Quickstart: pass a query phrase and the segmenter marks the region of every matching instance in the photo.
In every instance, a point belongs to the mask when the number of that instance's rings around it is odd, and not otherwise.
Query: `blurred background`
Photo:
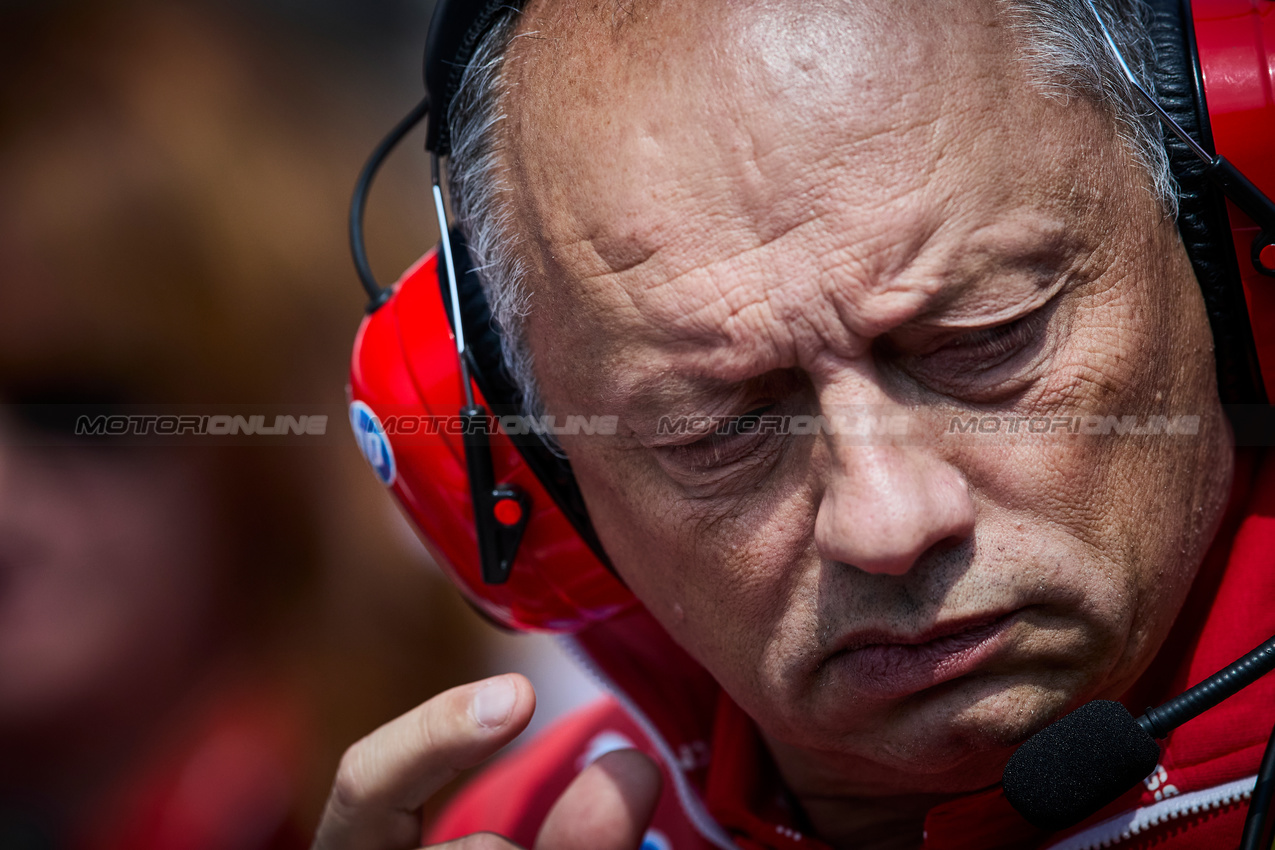
[[[341,752],[358,737],[444,688],[510,668],[529,673],[540,694],[537,727],[596,693],[545,638],[501,635],[471,612],[432,564],[360,457],[343,416],[349,349],[364,303],[348,258],[344,225],[350,189],[366,154],[421,95],[419,60],[432,3],[421,0],[0,0],[0,849],[248,850],[307,846]],[[59,410],[269,404],[332,414],[325,440],[208,445],[73,439]],[[367,213],[368,246],[375,271],[388,284],[435,241],[419,132],[382,169]]]

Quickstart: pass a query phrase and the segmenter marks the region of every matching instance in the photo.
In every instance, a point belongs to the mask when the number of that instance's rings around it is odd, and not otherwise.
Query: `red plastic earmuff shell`
[[[521,630],[574,631],[637,604],[633,596],[589,549],[528,467],[509,438],[502,433],[492,437],[492,453],[497,485],[515,484],[531,497],[531,516],[508,582],[491,586],[482,581],[471,496],[460,434],[425,432],[424,422],[456,422],[465,403],[454,340],[437,282],[436,251],[431,251],[402,277],[389,301],[363,320],[355,340],[350,379],[351,401],[367,403],[386,430],[394,456],[396,474],[389,487],[436,561],[474,604],[502,625]]]
[[[1275,46],[1275,3],[1270,0],[1193,0],[1192,14],[1209,118],[1216,149],[1270,197],[1275,197],[1275,53],[1268,52],[1266,45]],[[1251,219],[1228,201],[1228,211],[1257,354],[1268,399],[1275,401],[1275,278],[1264,276],[1253,267],[1250,257],[1252,243],[1259,231]]]

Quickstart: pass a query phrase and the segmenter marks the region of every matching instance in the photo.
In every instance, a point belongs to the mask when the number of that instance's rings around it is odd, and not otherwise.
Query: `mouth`
[[[988,660],[1000,649],[1017,612],[965,620],[936,627],[914,637],[872,633],[850,635],[842,648],[831,655],[824,664],[844,679],[857,694],[870,699],[892,699],[906,696],[971,673]]]

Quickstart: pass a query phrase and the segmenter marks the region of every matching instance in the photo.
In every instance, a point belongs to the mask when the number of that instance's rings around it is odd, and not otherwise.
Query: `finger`
[[[349,748],[343,757],[315,839],[314,850],[403,850],[420,845],[420,808],[427,799],[461,771],[479,763],[504,746],[526,727],[534,710],[535,696],[531,684],[522,676],[510,674],[450,689],[375,731]]]
[[[534,850],[637,850],[654,814],[662,784],[661,771],[650,758],[635,750],[620,750],[603,755],[576,778],[554,805],[541,829]]]

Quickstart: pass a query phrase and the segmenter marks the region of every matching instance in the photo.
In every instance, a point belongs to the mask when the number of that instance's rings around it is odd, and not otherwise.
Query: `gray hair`
[[[537,416],[544,412],[524,328],[529,306],[526,263],[520,253],[525,235],[514,232],[509,204],[502,199],[509,191],[501,155],[501,125],[507,121],[502,64],[518,25],[519,11],[510,5],[480,43],[464,75],[449,115],[453,145],[447,168],[452,203],[503,341],[505,364],[526,413]],[[1011,27],[1020,37],[1020,54],[1032,83],[1049,96],[1065,99],[1082,97],[1098,105],[1114,120],[1117,132],[1135,162],[1148,174],[1150,188],[1170,217],[1177,215],[1177,194],[1158,120],[1125,77],[1105,41],[1086,0],[996,0]],[[1093,0],[1127,62],[1148,92],[1154,92],[1154,49],[1149,33],[1150,11],[1141,0]]]

